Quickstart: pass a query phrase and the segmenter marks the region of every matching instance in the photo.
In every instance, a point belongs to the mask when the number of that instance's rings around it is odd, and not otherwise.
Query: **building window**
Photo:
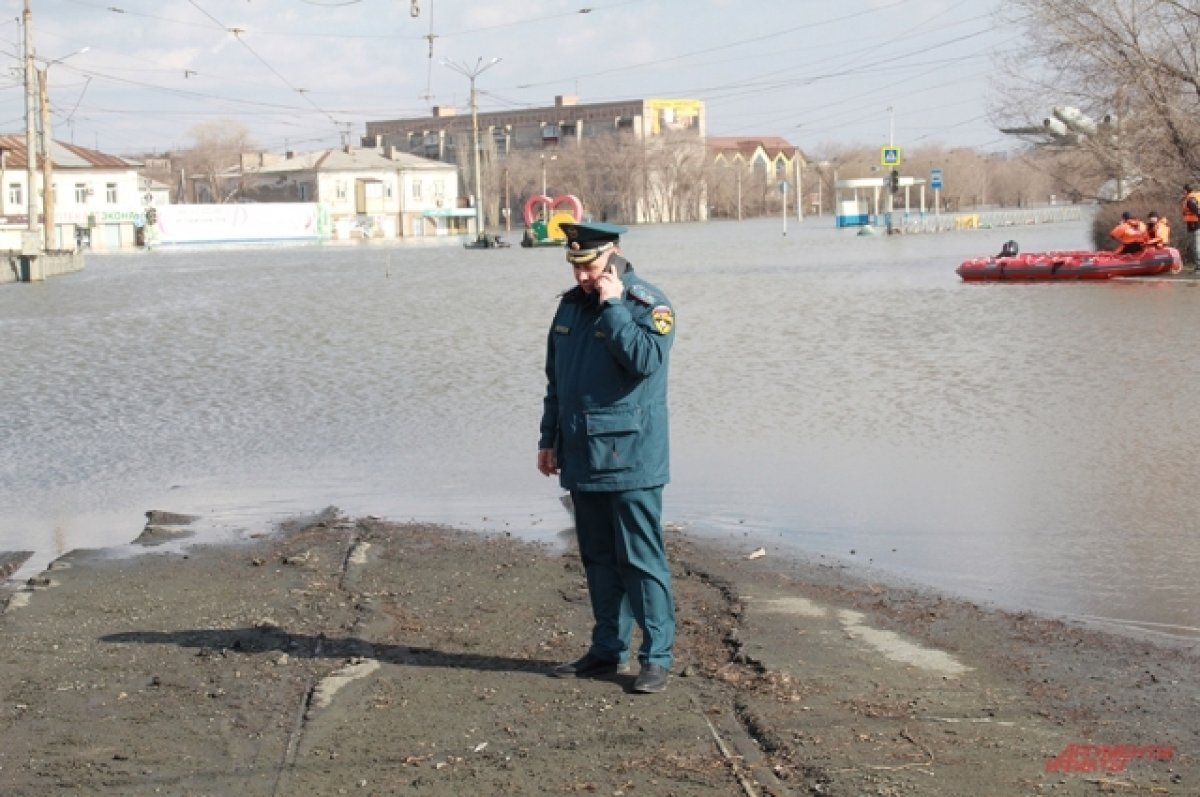
[[[347,193],[346,184],[342,181],[337,181],[335,185],[335,195],[337,199],[342,200],[346,199]]]
[[[306,183],[297,183],[299,198],[300,201],[308,201],[310,197],[309,185]]]
[[[519,149],[526,148],[530,149],[541,146],[541,128],[534,126],[516,127],[513,131],[513,143],[514,147]]]
[[[111,205],[114,205],[118,203],[118,189],[116,183],[106,183],[106,202]]]
[[[433,189],[435,198],[440,199],[444,197],[445,193],[445,180],[435,180],[433,183]]]
[[[74,187],[75,203],[82,205],[87,204],[88,200],[88,191],[86,183],[76,183]]]
[[[418,180],[412,180],[412,199],[422,199],[422,181]]]
[[[24,203],[22,185],[19,183],[10,183],[8,190],[8,200],[10,204],[19,206]]]
[[[506,128],[499,127],[492,130],[493,142],[496,154],[497,160],[503,160],[507,157],[509,148],[509,134]]]

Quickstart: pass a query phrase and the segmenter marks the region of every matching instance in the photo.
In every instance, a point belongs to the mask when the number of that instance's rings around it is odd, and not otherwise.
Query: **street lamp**
[[[832,163],[827,160],[819,160],[821,161],[805,162],[800,166],[802,171],[806,169],[816,168],[816,178],[817,198],[815,215],[821,216],[823,211],[823,192],[824,172]]]
[[[45,66],[48,67],[55,64],[61,63],[66,60],[73,57],[84,53],[90,51],[90,46],[85,46],[69,53],[58,58],[51,60],[45,62]]]
[[[557,159],[557,155],[550,155],[548,159],[546,154],[542,152],[541,157],[542,185],[542,195],[547,196],[547,160],[553,161]]]
[[[48,81],[48,72],[50,67],[89,50],[88,45],[55,59],[44,62],[44,66],[36,71],[40,108],[41,140],[40,145],[42,160],[42,208],[44,217],[43,236],[44,251],[49,251],[54,248],[56,233],[54,214],[54,196],[52,176],[53,168],[50,150],[52,135],[52,129],[49,118]]]
[[[477,236],[482,236],[484,231],[482,191],[477,112],[477,95],[475,85],[476,78],[489,68],[502,60],[498,57],[494,57],[485,63],[481,55],[473,66],[443,59],[440,63],[469,78],[470,87],[470,101],[472,121],[475,199],[476,213],[476,230]]]

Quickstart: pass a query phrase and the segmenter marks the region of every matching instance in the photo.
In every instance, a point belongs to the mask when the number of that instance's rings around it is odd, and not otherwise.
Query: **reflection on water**
[[[1017,238],[1023,249],[1087,247],[1084,224],[908,237],[860,237],[811,218],[782,236],[778,220],[633,229],[624,242],[627,255],[679,308],[672,380],[674,481],[667,493],[666,516],[704,533],[762,536],[818,553],[849,557],[978,599],[1057,613],[1108,618],[1179,634],[1198,633],[1197,540],[1200,375],[1192,349],[1200,334],[1200,288],[1149,284],[963,285],[953,272],[958,262]],[[570,285],[570,271],[554,249],[468,251],[449,241],[440,246],[327,247],[92,256],[83,274],[0,289],[0,332],[8,343],[0,379],[6,410],[0,429],[0,549],[37,548],[39,565],[66,548],[124,543],[136,535],[149,508],[198,513],[225,530],[256,530],[278,517],[334,504],[345,510],[550,536],[567,524],[555,486],[534,471],[544,337],[557,293]]]

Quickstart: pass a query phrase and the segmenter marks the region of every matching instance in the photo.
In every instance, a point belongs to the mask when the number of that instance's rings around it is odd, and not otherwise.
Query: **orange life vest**
[[[1189,209],[1189,200],[1194,200],[1199,207],[1200,205],[1200,191],[1194,191],[1184,195],[1181,203],[1182,207],[1181,211],[1182,219],[1186,224],[1196,224],[1200,223],[1200,214]]]
[[[1160,217],[1158,221],[1152,224],[1148,225],[1147,230],[1149,236],[1148,245],[1159,247],[1166,247],[1170,245],[1170,227],[1166,217]]]
[[[1111,231],[1110,235],[1119,242],[1119,246],[1114,250],[1118,253],[1140,251],[1141,247],[1148,242],[1149,237],[1144,223],[1136,219],[1131,219],[1122,222]]]

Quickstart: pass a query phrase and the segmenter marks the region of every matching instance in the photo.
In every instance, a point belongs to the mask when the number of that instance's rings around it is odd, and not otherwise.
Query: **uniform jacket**
[[[675,332],[673,307],[658,289],[638,277],[625,259],[614,254],[611,263],[623,275],[624,295],[601,304],[596,293],[588,294],[577,287],[563,294],[549,331],[545,366],[547,386],[538,447],[555,449],[563,489],[585,491],[615,491],[656,487],[669,482],[667,383],[669,355]]]

